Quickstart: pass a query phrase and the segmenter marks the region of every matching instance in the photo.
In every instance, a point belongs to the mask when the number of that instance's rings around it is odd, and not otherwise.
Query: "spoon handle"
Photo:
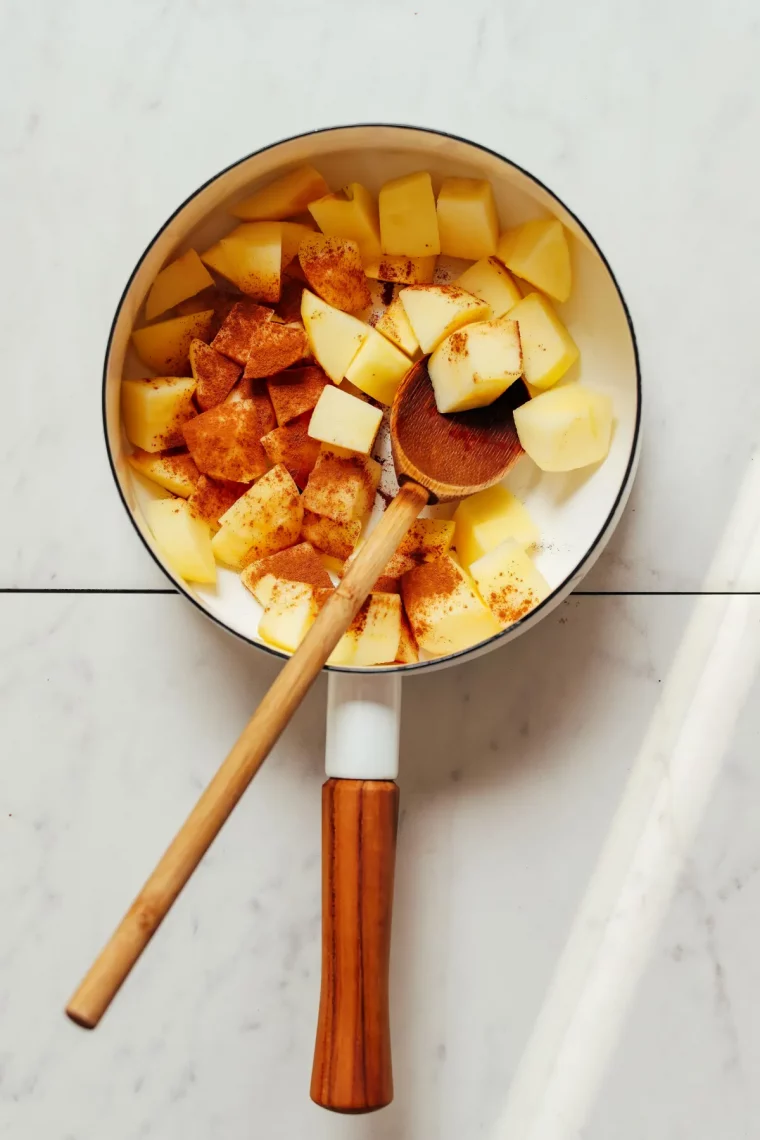
[[[404,485],[321,612],[296,653],[287,661],[239,738],[198,801],[66,1008],[67,1016],[86,1029],[95,1027],[130,971],[304,698],[341,636],[346,631],[389,559],[429,498],[428,492],[411,482]]]

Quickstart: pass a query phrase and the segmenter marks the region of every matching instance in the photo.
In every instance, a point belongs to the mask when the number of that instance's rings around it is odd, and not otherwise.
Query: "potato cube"
[[[332,583],[319,555],[310,543],[303,542],[262,559],[250,560],[241,573],[241,580],[245,586],[264,607],[272,603],[283,582],[298,582],[310,585],[314,588],[331,588]]]
[[[427,284],[433,282],[437,260],[435,256],[411,258],[409,257],[383,254],[377,259],[372,259],[365,263],[365,273],[367,277],[385,282],[406,285],[414,285]]]
[[[185,425],[184,432],[186,443],[200,471],[215,478],[241,483],[249,482],[268,471],[269,463],[261,442],[262,433],[260,416],[252,400],[218,405],[199,415]]]
[[[430,174],[426,172],[418,172],[387,182],[381,189],[379,195],[379,210],[381,246],[384,253],[412,257],[423,257],[440,254],[441,249],[435,200]]]
[[[409,358],[398,348],[373,328],[346,371],[346,380],[374,399],[387,405],[391,405],[401,382],[411,365]]]
[[[468,566],[507,539],[511,539],[526,547],[538,541],[539,531],[523,504],[503,485],[498,484],[468,497],[460,502],[454,514],[456,550],[463,565]]]
[[[311,543],[328,557],[335,559],[340,563],[341,569],[358,544],[363,524],[358,519],[341,522],[305,510],[303,520],[301,533],[303,538]]]
[[[282,231],[277,223],[260,222],[241,225],[200,255],[203,262],[231,281],[245,294],[259,301],[277,302],[280,296],[282,253]]]
[[[279,223],[281,234],[281,267],[284,271],[297,255],[302,241],[316,231],[313,225],[301,222],[281,221]]]
[[[192,398],[195,387],[195,379],[182,377],[129,380],[122,381],[121,394],[122,418],[126,435],[130,442],[144,451],[153,453],[184,444],[182,427],[195,413]]]
[[[470,565],[470,571],[483,598],[502,628],[506,628],[525,616],[549,595],[550,587],[543,576],[534,565],[523,546],[511,539],[507,539]]]
[[[211,541],[216,557],[232,566],[240,566],[247,555],[259,557],[275,553],[297,543],[300,535],[303,516],[303,507],[297,486],[283,465],[277,465],[260,478],[220,519],[221,528]]]
[[[420,565],[405,575],[402,580],[402,597],[414,636],[419,647],[434,656],[441,656],[462,651],[499,633],[499,623],[480,597],[471,578],[448,554],[441,559]]]
[[[266,607],[259,622],[258,631],[260,637],[269,644],[288,652],[294,652],[302,642],[314,621],[317,611],[314,591],[312,587],[302,582],[282,582],[272,601]]]
[[[509,317],[518,323],[522,348],[524,377],[533,388],[547,389],[554,385],[569,369],[579,356],[579,350],[566,328],[557,316],[548,300],[535,292],[522,299],[510,312]]]
[[[266,389],[262,389],[251,380],[242,378],[229,395],[225,403],[237,403],[243,401],[252,401],[258,418],[258,425],[257,430],[261,431],[262,437],[276,427],[276,419],[271,401]]]
[[[303,240],[299,248],[299,260],[308,284],[326,302],[343,311],[352,312],[366,308],[370,303],[371,299],[358,246],[354,241],[327,236],[323,234],[311,234]]]
[[[493,319],[506,315],[521,299],[522,294],[510,275],[498,259],[493,256],[478,261],[467,269],[457,280],[456,284],[489,305]]]
[[[275,429],[263,436],[261,442],[268,459],[273,464],[282,463],[289,472],[299,488],[304,488],[313,469],[320,451],[320,443],[309,435],[308,430],[310,415],[307,415]]]
[[[187,453],[149,453],[139,449],[127,457],[129,464],[142,475],[163,488],[182,498],[188,498],[193,492],[201,476],[191,456]]]
[[[381,465],[373,459],[333,446],[323,445],[303,495],[303,506],[307,510],[345,524],[360,519],[372,508],[381,473]]]
[[[283,426],[314,408],[325,386],[331,382],[320,366],[313,365],[287,371],[267,380],[267,388],[274,408],[278,426]]]
[[[202,312],[174,318],[132,332],[132,341],[135,349],[142,362],[161,376],[179,376],[187,369],[190,344],[195,337],[204,340],[208,339],[214,315],[213,309]]]
[[[492,188],[488,181],[464,178],[448,178],[443,181],[438,197],[437,208],[441,253],[448,256],[476,261],[496,253],[499,236],[499,220]]]
[[[397,548],[397,554],[403,556],[412,556],[417,560],[432,561],[448,553],[454,540],[455,532],[455,520],[422,517],[415,520]]]
[[[350,183],[341,194],[330,194],[309,203],[309,211],[324,234],[338,238],[349,239],[357,243],[363,263],[380,257],[381,250],[378,207],[371,193],[359,183]]]
[[[193,491],[188,500],[192,513],[205,522],[215,531],[219,529],[219,519],[249,488],[249,484],[215,480],[205,475],[201,475]]]
[[[193,339],[190,344],[189,355],[190,364],[193,376],[196,381],[196,398],[199,408],[204,411],[224,401],[240,376],[241,370],[239,365],[199,339]]]
[[[147,297],[145,312],[146,320],[150,320],[215,283],[204,266],[195,250],[191,249],[159,272]]]
[[[588,389],[577,383],[545,391],[515,410],[514,417],[518,436],[525,451],[541,470],[549,472],[569,471],[600,462],[608,453],[612,430],[612,402],[608,395]]]
[[[448,336],[434,351],[428,363],[428,371],[435,395],[438,411],[442,413],[459,412],[486,406],[494,402],[522,374],[522,356],[517,322],[507,317],[497,319],[469,324]]]
[[[527,281],[559,302],[567,301],[571,293],[572,279],[570,252],[564,228],[559,220],[553,218],[531,220],[502,235],[499,244],[497,254],[506,267],[519,277]]]
[[[310,352],[309,343],[302,324],[281,324],[274,321],[257,323],[253,329],[244,375],[246,379],[259,379],[272,376],[309,356]]]
[[[399,594],[373,592],[366,600],[346,632],[341,638],[328,659],[328,664],[338,665],[366,666],[393,663],[398,652],[401,634],[401,600]],[[316,595],[318,605],[324,605],[333,591],[319,590]]]
[[[419,350],[419,345],[400,298],[396,297],[376,324],[375,329],[395,345],[411,359]]]
[[[295,216],[305,211],[310,202],[329,193],[330,189],[322,176],[310,165],[304,164],[259,189],[235,205],[231,212],[238,218],[249,220],[263,220],[282,219]]]
[[[402,603],[401,612],[400,639],[396,659],[396,663],[407,664],[411,664],[419,662],[419,650],[407,616]]]
[[[311,416],[308,432],[313,439],[366,455],[370,452],[382,419],[382,410],[332,386],[327,386],[323,390]]]
[[[369,326],[347,313],[335,308],[305,289],[302,300],[302,318],[314,357],[328,375],[336,384],[340,384],[355,355],[369,334]]]
[[[187,502],[181,499],[165,498],[151,501],[146,505],[146,517],[160,554],[177,574],[186,580],[204,583],[216,583],[216,567],[212,551],[208,526],[193,515]]]
[[[426,353],[432,352],[443,339],[470,322],[487,320],[490,316],[490,308],[484,301],[471,295],[457,285],[441,285],[413,286],[401,290],[399,297],[422,350]]]
[[[249,299],[243,299],[235,304],[230,310],[211,343],[211,347],[241,365],[246,364],[254,331],[258,324],[270,320],[273,314],[271,309],[262,306]]]

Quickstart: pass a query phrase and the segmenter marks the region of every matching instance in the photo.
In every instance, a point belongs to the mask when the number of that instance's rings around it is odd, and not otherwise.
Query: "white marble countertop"
[[[760,967],[760,835],[758,831],[760,704],[760,460],[753,460],[760,424],[756,303],[760,242],[760,22],[752,0],[685,6],[678,0],[505,5],[492,0],[408,0],[265,3],[225,0],[39,3],[6,0],[0,47],[3,385],[0,598],[0,1136],[5,1140],[229,1140],[339,1137],[354,1140],[755,1140],[760,1133]],[[110,317],[139,252],[179,201],[215,171],[269,141],[311,128],[353,121],[413,122],[460,133],[508,155],[550,184],[589,226],[612,263],[636,322],[645,380],[644,451],[630,506],[608,550],[578,593],[527,637],[462,668],[408,681],[403,721],[402,803],[392,980],[396,1102],[371,1118],[332,1117],[307,1099],[319,971],[319,813],[325,688],[318,684],[95,1035],[78,1030],[62,1017],[63,1003],[273,676],[277,664],[221,633],[169,590],[124,517],[108,472],[100,425],[100,368]]]

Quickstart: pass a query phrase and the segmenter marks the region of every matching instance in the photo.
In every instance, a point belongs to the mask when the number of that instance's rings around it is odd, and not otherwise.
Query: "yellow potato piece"
[[[273,303],[279,300],[281,288],[282,249],[283,235],[280,223],[260,222],[240,225],[227,236],[200,254],[204,263],[231,281],[245,294],[257,300]]]
[[[324,234],[335,237],[356,241],[363,263],[380,259],[381,251],[378,207],[371,193],[358,182],[347,184],[342,194],[330,194],[309,203],[309,211]]]
[[[301,643],[315,619],[317,610],[313,588],[307,584],[296,582],[280,581],[269,605],[268,603],[259,622],[258,631],[260,637],[275,647],[292,653]]]
[[[401,635],[401,599],[398,594],[377,592],[370,595],[349,628],[339,641],[328,659],[328,664],[362,666],[392,663],[397,657]]]
[[[444,413],[459,412],[490,405],[522,374],[522,359],[519,334],[516,322],[505,316],[497,320],[481,321],[466,325],[450,335],[435,349],[428,362],[428,370],[439,412]]]
[[[524,505],[505,487],[499,484],[477,493],[461,501],[454,514],[456,550],[463,565],[468,566],[507,539],[512,539],[525,547],[538,542],[539,531]]]
[[[402,579],[402,596],[411,627],[419,648],[436,657],[464,650],[498,633],[500,628],[496,619],[480,597],[470,576],[451,556],[441,558],[410,570]]]
[[[490,308],[485,302],[471,295],[457,285],[442,285],[414,286],[401,290],[399,297],[422,351],[426,353],[432,352],[441,341],[455,331],[470,322],[486,320],[490,317]]]
[[[609,395],[591,390],[579,384],[569,384],[540,394],[514,411],[514,419],[519,439],[525,451],[541,470],[549,472],[569,471],[600,462],[608,454],[612,429],[612,403]]]
[[[480,593],[501,627],[505,628],[524,617],[550,594],[550,588],[546,580],[533,563],[523,547],[512,539],[507,539],[470,565],[470,570]]]
[[[397,284],[407,285],[428,284],[433,282],[437,259],[435,255],[426,257],[410,257],[381,254],[379,258],[370,260],[365,263],[365,274],[369,278]]]
[[[496,257],[489,257],[475,262],[457,279],[456,284],[488,304],[493,318],[507,315],[521,299],[522,295],[518,287],[508,272]]]
[[[264,557],[296,544],[299,538],[303,519],[303,507],[297,486],[284,465],[277,464],[265,474],[220,517],[220,530],[211,541],[215,556],[229,565],[239,567],[245,557]]]
[[[301,242],[310,235],[314,233],[314,226],[304,223],[283,221],[279,223],[281,238],[281,267],[284,268],[292,262],[298,252]]]
[[[190,344],[193,339],[208,340],[214,315],[213,309],[171,319],[132,332],[132,342],[141,361],[161,376],[180,376],[188,366]]]
[[[193,493],[200,478],[200,474],[190,454],[152,454],[139,449],[127,457],[129,463],[132,468],[159,486],[182,498],[187,499]]]
[[[496,253],[499,235],[499,221],[492,187],[488,181],[464,178],[446,178],[442,184],[437,203],[438,224],[440,237],[440,252],[445,255],[470,260],[488,257]]]
[[[382,411],[371,404],[357,398],[333,386],[327,386],[323,390],[313,411],[308,428],[308,436],[324,443],[338,446],[365,455],[369,454],[382,418]]]
[[[212,550],[208,524],[193,515],[187,502],[179,499],[163,498],[149,502],[146,507],[146,518],[160,552],[175,572],[186,580],[204,583],[216,583],[216,567]]]
[[[194,379],[182,377],[127,380],[122,382],[121,393],[122,420],[125,432],[130,442],[144,451],[153,453],[184,444],[182,425],[195,415],[192,399],[196,384]]]
[[[346,372],[346,380],[374,399],[387,405],[391,405],[401,381],[411,365],[409,358],[397,347],[374,329],[371,329],[367,338],[359,350]]]
[[[506,232],[500,239],[497,254],[499,258],[513,273],[560,302],[568,301],[572,286],[572,276],[570,254],[566,233],[560,221],[556,219],[534,219]]]
[[[580,352],[568,331],[555,312],[550,302],[538,293],[531,293],[510,310],[509,317],[518,323],[523,356],[523,372],[525,379],[533,388],[544,389],[552,387],[570,368],[578,358]]]
[[[340,384],[351,362],[369,334],[370,328],[355,317],[336,308],[319,298],[305,288],[302,295],[301,312],[304,325],[314,357],[334,383]]]
[[[312,165],[304,164],[268,184],[234,206],[231,211],[236,217],[247,220],[277,220],[294,216],[305,211],[310,202],[329,193],[330,189],[321,174]]]
[[[418,172],[387,182],[381,189],[379,195],[379,214],[382,251],[387,254],[414,257],[424,257],[440,254],[441,250],[435,199],[430,174],[426,172]]]
[[[376,330],[395,345],[411,359],[419,350],[419,344],[399,297],[396,297],[375,326]]]
[[[214,281],[194,249],[191,249],[160,271],[153,284],[146,300],[145,317],[149,321],[209,286],[213,286]]]

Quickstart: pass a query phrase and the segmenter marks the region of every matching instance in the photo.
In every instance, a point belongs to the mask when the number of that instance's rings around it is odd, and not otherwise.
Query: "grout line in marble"
[[[760,596],[760,590],[573,590],[571,596],[579,597],[743,597]],[[0,595],[23,594],[71,594],[94,595],[163,595],[180,596],[178,590],[171,588],[118,588],[96,587],[0,587]]]

